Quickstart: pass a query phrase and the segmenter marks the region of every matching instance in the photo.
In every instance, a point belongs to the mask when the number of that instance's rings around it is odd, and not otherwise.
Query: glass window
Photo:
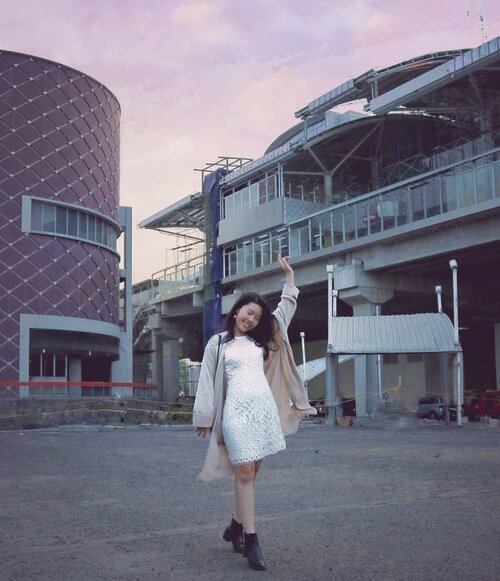
[[[311,241],[312,251],[318,250],[323,248],[323,231],[321,217],[314,217],[310,219],[311,235]]]
[[[277,177],[275,173],[274,175],[268,176],[267,181],[267,199],[270,200],[275,198],[277,189],[276,186],[276,181]]]
[[[41,353],[31,353],[29,360],[29,373],[30,377],[37,377],[41,376]]]
[[[237,247],[236,253],[237,257],[237,273],[242,274],[245,272],[251,271],[253,268],[253,256],[252,247],[253,249],[252,241],[245,241]]]
[[[378,213],[377,202],[372,201],[368,202],[364,202],[356,207],[356,215],[358,227],[357,233],[358,237],[379,232],[381,228],[381,221]]]
[[[67,209],[64,207],[56,207],[56,232],[60,234],[67,234]]]
[[[89,215],[88,218],[87,229],[88,235],[88,239],[92,241],[96,241],[96,217],[92,215]]]
[[[103,230],[102,226],[103,226],[102,222],[103,221],[98,218],[96,218],[96,234],[95,239],[97,243],[102,243],[102,230]]]
[[[345,238],[344,242],[350,241],[356,239],[355,217],[355,213],[353,208],[346,208],[344,211],[344,234]]]
[[[245,211],[246,210],[250,207],[249,188],[245,188],[239,192],[238,193],[241,197],[241,210]]]
[[[440,180],[433,180],[425,185],[425,191],[427,211],[427,217],[438,215],[442,213],[441,201]]]
[[[409,222],[409,197],[410,199],[409,191],[405,189],[406,190],[400,190],[399,194],[400,194],[399,200],[395,202],[396,207],[395,212],[397,224],[398,226],[406,224]],[[384,228],[385,226],[385,219],[384,221]]]
[[[224,198],[224,218],[228,218],[232,216],[234,212],[234,195],[229,195]]]
[[[107,245],[111,248],[115,249],[116,247],[116,242],[117,236],[115,228],[112,225],[108,224],[108,240]]]
[[[40,231],[43,229],[42,216],[42,204],[36,201],[32,201],[31,220],[31,229]]]
[[[288,235],[288,229],[282,229],[272,234],[271,241],[272,257],[272,261],[276,262],[280,257],[289,255]]]
[[[500,161],[496,161],[493,165],[492,168],[493,173],[494,195],[496,197],[500,197]]]
[[[87,239],[88,235],[87,234],[87,222],[88,216],[85,212],[81,212],[79,213],[78,222],[78,235],[80,238]]]
[[[111,238],[110,225],[107,223],[103,223],[103,243],[108,247],[111,242]]]
[[[50,204],[43,204],[43,219],[42,230],[45,232],[55,232],[56,207]]]
[[[283,180],[284,184],[284,190],[283,188],[284,196],[288,197],[291,197],[291,191],[292,187],[291,178],[287,176],[284,176]]]
[[[78,213],[76,210],[70,209],[68,211],[68,234],[76,237],[78,234]]]
[[[270,264],[270,243],[269,236],[265,236],[267,237],[256,240],[254,248],[255,248],[255,264],[256,268]]]
[[[314,184],[309,180],[305,180],[303,183],[303,199],[307,200],[308,201],[314,202]]]
[[[345,241],[344,238],[344,217],[343,212],[339,211],[332,212],[333,241],[333,244],[341,244]]]
[[[458,189],[458,207],[460,208],[469,206],[473,204],[475,196],[474,179],[474,170],[469,171],[465,172],[461,175],[461,183]]]
[[[324,186],[324,182],[322,178],[321,180],[314,183],[313,190],[314,202],[317,203],[322,203],[322,204],[326,203],[325,191]]]
[[[255,207],[259,205],[259,183],[254,183],[256,184],[252,184],[249,188],[249,207],[251,208]]]
[[[67,357],[65,355],[57,354],[59,355],[55,355],[55,376],[60,377],[66,377],[67,373],[66,368],[66,361]]]
[[[42,354],[42,377],[54,377],[54,355],[45,353],[46,354]]]
[[[299,256],[310,252],[310,238],[309,225],[306,221],[306,223],[301,223],[300,225],[292,226],[290,230],[290,250],[291,256]]]
[[[291,197],[294,198],[302,200],[304,199],[304,185],[296,180],[294,179],[292,182]]]
[[[411,194],[412,212],[412,221],[417,221],[425,218],[425,210],[424,187],[422,186],[410,189]]]
[[[381,221],[381,226],[383,230],[387,230],[393,228],[395,225],[398,214],[399,205],[397,199],[391,199],[388,195],[380,200],[377,204],[376,212],[378,216]]]
[[[487,166],[476,169],[476,202],[482,202],[492,198],[492,189],[490,183],[489,167]]]
[[[370,234],[374,234],[380,232],[382,228],[382,219],[379,213],[379,202],[375,199],[369,204],[368,211],[368,228]]]
[[[446,212],[454,210],[457,208],[457,191],[459,183],[462,183],[461,176],[446,176],[441,181],[443,201],[443,211]]]
[[[224,276],[231,276],[237,274],[236,267],[236,251],[235,246],[225,249],[224,254]]]
[[[258,190],[259,204],[263,204],[267,202],[267,179],[265,179],[258,182]]]
[[[53,204],[44,203],[36,200],[32,200],[31,209],[31,230],[48,233],[54,233],[65,236],[68,236],[100,243],[105,245],[111,249],[116,250],[117,232],[114,226],[106,220],[100,219],[92,215],[87,212]]]

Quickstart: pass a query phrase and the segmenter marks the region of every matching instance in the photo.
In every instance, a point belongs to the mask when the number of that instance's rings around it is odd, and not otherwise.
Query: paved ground
[[[479,425],[456,428],[430,422],[401,424],[396,421],[330,430],[322,426],[306,426],[288,440],[288,451],[266,459],[257,487],[257,527],[269,571],[255,572],[220,537],[230,515],[232,487],[230,481],[204,485],[194,480],[204,457],[207,442],[196,438],[190,427],[70,428],[0,432],[0,577],[1,581],[196,580],[280,579],[285,580],[499,580],[500,572],[500,429]]]

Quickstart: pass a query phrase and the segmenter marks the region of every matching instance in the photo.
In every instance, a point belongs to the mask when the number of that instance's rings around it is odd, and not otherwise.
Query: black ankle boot
[[[266,570],[266,564],[265,564],[256,533],[252,533],[250,534],[244,533],[244,543],[243,556],[246,557],[251,568],[258,570]]]
[[[231,522],[228,526],[224,531],[223,535],[223,539],[228,542],[232,542],[233,548],[235,552],[239,553],[243,553],[243,533],[242,524],[237,522],[233,517]]]

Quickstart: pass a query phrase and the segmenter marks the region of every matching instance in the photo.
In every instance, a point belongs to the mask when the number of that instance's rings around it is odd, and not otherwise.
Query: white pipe
[[[377,377],[378,397],[381,402],[383,398],[382,385],[382,359],[381,354],[377,354],[376,358],[377,366]],[[381,305],[377,303],[376,308],[376,316],[381,316]]]
[[[459,347],[459,330],[458,307],[458,263],[455,259],[449,261],[449,265],[452,270],[453,294],[454,335],[454,341],[457,348]],[[457,409],[457,426],[462,426],[461,408],[463,399],[462,389],[463,391],[462,381],[461,364],[462,362],[461,353],[457,351],[456,358],[456,379],[455,383],[456,387],[456,398],[455,398]]]
[[[435,285],[435,291],[437,296],[438,308],[438,313],[442,313],[442,287],[441,285],[437,285],[436,287]]]
[[[302,332],[300,332],[301,344],[302,351],[303,369],[302,368],[303,376],[303,380],[305,385],[307,386],[307,375],[306,362],[305,341],[305,334],[302,330]]]
[[[332,323],[331,319],[333,315],[332,310],[332,300],[333,278],[333,265],[328,265],[326,266],[328,281],[328,291],[327,298],[328,306],[327,304],[328,310],[327,314],[328,318],[328,344],[331,345]]]

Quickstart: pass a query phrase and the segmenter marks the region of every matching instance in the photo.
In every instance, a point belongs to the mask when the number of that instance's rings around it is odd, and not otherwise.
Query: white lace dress
[[[241,464],[261,459],[286,448],[286,444],[281,428],[277,407],[263,370],[263,350],[248,336],[236,337],[226,345],[224,356],[224,368],[227,384],[226,397],[223,410],[222,427],[225,444],[232,464]]]

